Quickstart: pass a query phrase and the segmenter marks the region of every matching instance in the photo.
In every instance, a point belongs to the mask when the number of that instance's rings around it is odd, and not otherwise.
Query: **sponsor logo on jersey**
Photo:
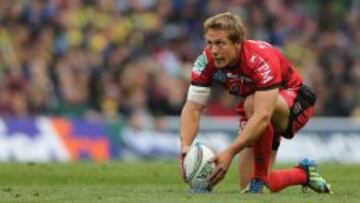
[[[239,79],[240,77],[240,75],[231,73],[229,72],[230,73],[226,73],[227,78],[234,79]]]
[[[232,94],[236,94],[234,95],[238,94],[239,90],[240,92],[240,85],[237,83],[232,83],[231,85],[230,83],[229,92]]]
[[[294,105],[293,111],[296,115],[297,114],[301,111],[302,107],[300,102],[296,102]]]
[[[195,62],[193,68],[193,72],[198,73],[196,74],[201,74],[201,73],[206,67],[208,63],[208,61],[206,57],[205,53],[204,53],[199,56],[198,57]]]
[[[252,82],[254,81],[250,78],[245,76],[240,76],[240,79],[242,83],[245,82]]]
[[[240,83],[246,82],[250,82],[254,81],[250,78],[242,75],[230,73],[226,73],[226,77],[229,79],[234,80],[239,80],[242,82]]]
[[[267,62],[261,57],[256,55],[252,55],[250,58],[250,62],[254,64],[255,64],[256,68],[255,70],[260,74],[262,80],[261,81],[262,84],[265,84],[272,80],[275,77],[272,75],[272,71],[271,68]]]

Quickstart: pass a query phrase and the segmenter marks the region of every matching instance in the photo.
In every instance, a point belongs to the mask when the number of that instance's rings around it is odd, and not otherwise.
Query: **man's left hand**
[[[233,152],[232,154],[229,150],[225,150],[225,151],[221,153],[216,155],[216,156],[208,162],[217,164],[216,165],[216,167],[213,173],[209,179],[209,183],[212,188],[214,186],[224,178],[229,168],[233,158]]]

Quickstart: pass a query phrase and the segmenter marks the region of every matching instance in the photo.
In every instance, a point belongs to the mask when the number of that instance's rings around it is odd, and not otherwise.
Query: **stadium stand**
[[[193,59],[202,51],[202,22],[207,16],[224,11],[231,11],[241,16],[249,27],[249,38],[265,40],[279,47],[296,66],[308,84],[315,88],[318,95],[316,114],[322,116],[331,116],[360,117],[360,4],[357,0],[331,1],[316,1],[280,0],[274,1],[248,0],[105,0],[0,0],[0,115],[24,117],[31,115],[53,115],[96,118],[101,117],[111,118],[119,117],[127,119],[136,112],[137,117],[141,113],[144,118],[165,115],[178,115],[185,100]],[[237,100],[224,94],[223,98],[211,101],[208,115],[233,115],[229,108]]]

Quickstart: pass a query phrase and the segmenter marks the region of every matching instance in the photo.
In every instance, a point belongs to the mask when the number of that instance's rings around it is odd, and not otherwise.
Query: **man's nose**
[[[211,48],[211,52],[214,56],[218,54],[219,53],[219,49],[218,46],[214,46],[214,44]]]

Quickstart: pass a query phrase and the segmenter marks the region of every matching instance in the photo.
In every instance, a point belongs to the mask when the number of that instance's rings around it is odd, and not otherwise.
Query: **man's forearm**
[[[187,103],[184,107],[181,114],[180,121],[180,131],[181,147],[186,147],[191,145],[197,134],[199,125],[200,117],[202,110],[198,109],[193,106],[195,104],[191,104]]]

